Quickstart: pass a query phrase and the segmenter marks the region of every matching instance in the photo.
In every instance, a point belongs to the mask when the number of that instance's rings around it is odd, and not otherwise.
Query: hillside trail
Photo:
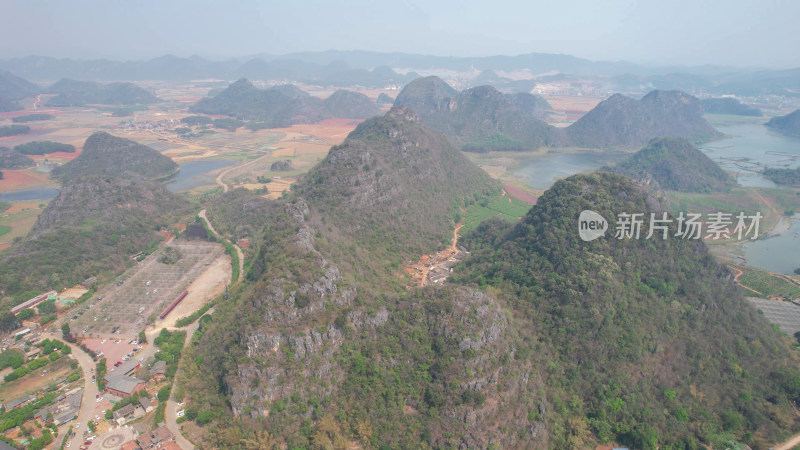
[[[782,443],[778,444],[773,447],[774,450],[790,450],[796,446],[800,445],[800,433],[794,435],[788,440]]]
[[[743,284],[739,281],[740,276],[744,273],[742,270],[737,267],[733,265],[727,265],[730,269],[734,270],[735,273],[734,278],[734,282],[738,283],[740,286],[757,294],[761,296],[765,295],[759,291],[758,291]]]
[[[231,241],[231,243],[236,250],[239,260],[239,278],[243,277],[244,271],[243,265],[244,263],[244,256],[242,251],[240,247]],[[220,239],[224,239],[213,227],[206,215],[206,209],[202,209],[198,214],[199,217],[203,219],[211,232]]]
[[[447,253],[454,254],[458,252],[457,246],[459,237],[458,232],[463,226],[462,222],[456,225],[453,233],[453,237],[452,244],[446,249],[438,253]],[[429,272],[432,270],[445,265],[447,262],[447,258],[440,258],[442,261],[429,267],[425,267],[420,280],[419,287],[424,287],[427,282]]]

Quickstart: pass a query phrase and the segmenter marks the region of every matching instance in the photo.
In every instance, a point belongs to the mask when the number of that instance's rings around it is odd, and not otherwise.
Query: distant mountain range
[[[547,102],[530,94],[503,94],[490,86],[479,86],[459,93],[438,77],[425,77],[409,83],[395,100],[395,106],[405,106],[414,110],[425,124],[445,134],[463,149],[469,151],[512,150],[528,150],[548,146],[568,145],[592,148],[639,147],[658,137],[683,137],[697,142],[717,137],[719,133],[703,118],[699,100],[692,96],[678,91],[652,91],[639,101],[617,93],[602,102],[576,122],[565,129],[548,126],[541,118],[546,114]]]
[[[362,119],[377,115],[380,111],[377,104],[363,94],[350,91],[338,90],[324,100],[313,96],[292,85],[283,85],[261,90],[245,79],[240,79],[215,96],[202,99],[189,109],[192,113],[220,114],[257,122],[266,128],[283,127],[298,123],[314,123],[330,118],[345,118]]]
[[[776,131],[789,136],[800,137],[800,110],[796,110],[787,115],[774,117],[768,121],[765,125],[770,128]]]
[[[725,97],[723,98],[709,98],[701,100],[701,104],[705,113],[712,114],[723,114],[749,116],[754,116],[759,117],[763,115],[762,111],[757,108],[751,107],[740,102],[737,99],[729,97]]]
[[[562,54],[533,53],[515,56],[451,57],[413,54],[331,50],[323,52],[305,52],[282,55],[257,55],[250,57],[214,61],[195,56],[184,58],[168,55],[143,61],[79,60],[31,56],[0,61],[0,70],[8,70],[29,79],[47,81],[67,78],[101,80],[183,80],[215,78],[231,80],[240,78],[300,81],[333,86],[371,86],[402,85],[417,77],[415,70],[483,71],[476,83],[526,92],[535,84],[535,80],[513,80],[499,77],[496,72],[528,70],[534,77],[546,77],[556,73],[582,77],[591,76],[611,77],[617,91],[645,90],[701,90],[716,94],[756,95],[771,94],[796,96],[800,89],[800,69],[778,70],[756,70],[714,66],[646,66],[625,62],[592,61]]]
[[[653,188],[685,192],[709,193],[728,190],[736,185],[735,180],[706,155],[685,139],[675,138],[660,138],[652,141],[645,147],[619,164],[607,170],[628,176]]]
[[[57,95],[46,102],[48,106],[62,107],[69,106],[82,106],[88,104],[121,105],[149,104],[160,101],[159,99],[144,89],[130,82],[120,82],[104,84],[93,81],[80,81],[65,78],[58,81],[48,88],[46,92]]]

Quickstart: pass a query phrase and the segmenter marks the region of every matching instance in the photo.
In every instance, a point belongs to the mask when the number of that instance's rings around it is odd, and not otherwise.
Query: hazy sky
[[[389,51],[459,56],[510,55],[533,52],[564,53],[596,60],[625,60],[641,63],[674,64],[720,64],[742,66],[800,67],[800,0],[665,0],[641,1],[559,0],[537,1],[473,0],[443,1],[399,0],[384,2],[377,0],[333,1],[175,0],[0,0],[0,58],[33,54],[77,58],[143,59],[170,53],[185,57],[196,53],[204,57],[221,58],[266,53],[278,54],[331,49]]]

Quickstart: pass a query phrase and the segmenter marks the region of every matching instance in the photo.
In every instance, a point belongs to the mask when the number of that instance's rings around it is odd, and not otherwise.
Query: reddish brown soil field
[[[522,201],[531,205],[536,205],[538,198],[526,192],[521,189],[509,184],[504,184],[503,187],[508,194]]]
[[[3,178],[0,182],[0,191],[7,191],[23,189],[48,183],[48,175],[43,173],[37,173],[20,170],[3,170]]]

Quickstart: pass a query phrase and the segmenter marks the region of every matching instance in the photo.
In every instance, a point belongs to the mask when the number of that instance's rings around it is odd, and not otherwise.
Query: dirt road
[[[237,252],[239,264],[239,278],[243,277],[244,273],[244,267],[243,269],[244,260],[244,256],[242,251],[240,247],[234,243],[231,243]],[[206,213],[206,209],[202,209],[198,214],[206,223],[209,230],[216,236],[220,239],[224,239],[213,227],[213,226],[207,218]]]
[[[774,450],[790,450],[796,446],[800,445],[800,434],[796,434],[788,440],[783,443],[778,444],[773,447]]]

